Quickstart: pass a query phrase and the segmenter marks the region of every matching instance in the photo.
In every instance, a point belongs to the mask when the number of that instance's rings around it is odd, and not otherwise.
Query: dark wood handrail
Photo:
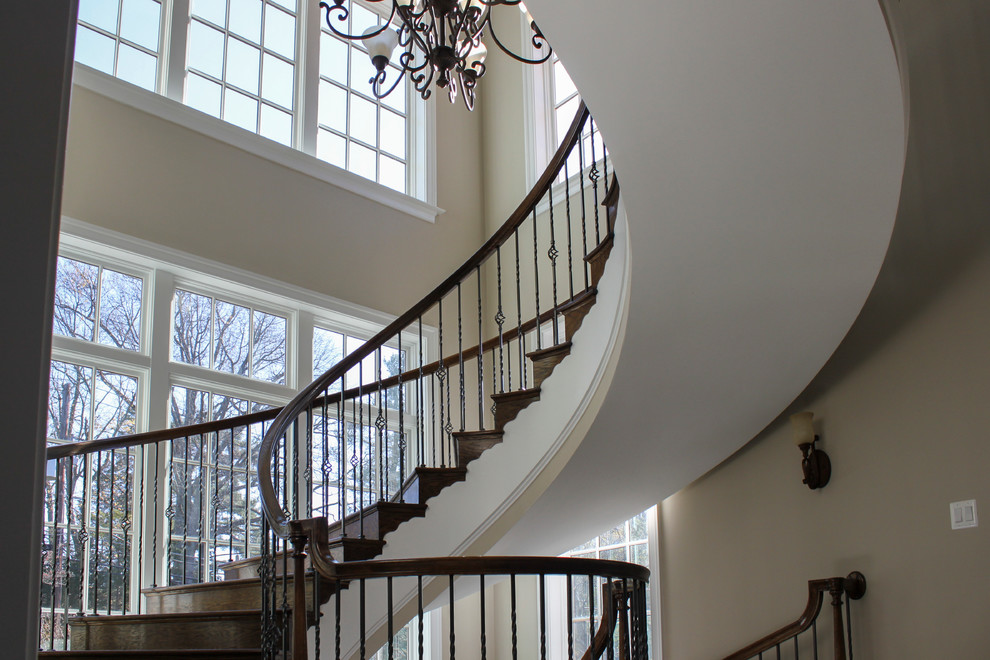
[[[723,660],[745,660],[766,652],[808,630],[820,615],[825,593],[832,595],[832,605],[836,610],[835,615],[838,619],[833,627],[838,633],[834,635],[836,647],[836,658],[845,658],[841,618],[841,598],[844,593],[852,599],[860,599],[865,592],[865,579],[860,572],[852,572],[846,578],[838,577],[808,581],[808,601],[804,610],[797,620],[737,651],[728,656]]]
[[[584,125],[589,116],[589,111],[582,100],[564,139],[537,183],[509,218],[488,240],[480,249],[430,293],[370,339],[361,347],[343,358],[340,362],[299,392],[279,413],[265,435],[259,451],[258,473],[263,512],[272,531],[282,538],[290,538],[290,519],[279,503],[272,478],[272,458],[279,439],[296,419],[319,397],[319,393],[335,382],[343,378],[348,371],[415,321],[434,306],[494,253],[531,214],[563,168],[573,148],[580,140]]]
[[[262,411],[206,422],[93,440],[48,446],[46,456],[47,460],[53,460],[103,451],[141,446],[200,435],[232,430],[237,428],[270,421],[276,418],[283,407],[274,407]],[[421,375],[428,376],[437,372],[442,364],[446,367],[452,367],[458,364],[461,353],[468,360],[476,358],[480,347],[475,345],[458,353],[453,353],[444,358],[398,374],[316,399],[314,403],[318,405],[338,403],[342,400],[350,400],[374,391],[385,390],[413,380]],[[496,337],[481,343],[481,350],[486,352],[498,347],[500,340],[507,343],[533,330],[553,317],[554,309],[548,309],[539,316],[503,332],[501,338]],[[559,307],[581,300],[588,293],[580,292],[570,299],[562,302]]]

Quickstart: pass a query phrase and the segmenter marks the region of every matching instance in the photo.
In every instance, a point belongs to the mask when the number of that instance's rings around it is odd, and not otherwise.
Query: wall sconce
[[[831,464],[828,455],[823,451],[814,447],[819,438],[813,431],[813,412],[802,412],[792,415],[790,418],[794,442],[800,449],[803,455],[802,466],[804,477],[803,483],[813,490],[822,488],[829,483],[831,471]]]

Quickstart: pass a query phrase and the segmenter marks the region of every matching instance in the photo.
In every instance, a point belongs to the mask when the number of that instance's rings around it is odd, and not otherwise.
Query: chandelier
[[[334,24],[347,21],[350,11],[343,0],[333,0],[332,4],[321,0],[320,7],[325,10],[327,24],[332,33],[346,40],[363,41],[377,73],[369,80],[374,97],[381,99],[390,94],[407,74],[424,101],[431,96],[433,82],[448,91],[449,100],[453,103],[459,91],[469,111],[474,107],[476,82],[484,74],[487,48],[482,39],[487,33],[500,49],[515,60],[530,64],[540,64],[549,60],[552,54],[550,45],[520,0],[365,0],[370,3],[387,2],[391,4],[390,14],[382,25],[369,28],[359,35],[352,35],[338,29]],[[515,53],[498,38],[491,19],[491,11],[498,5],[516,6],[524,12],[532,34],[531,42],[538,57],[531,59]],[[389,71],[388,65],[397,46],[403,49],[398,58],[399,72]]]

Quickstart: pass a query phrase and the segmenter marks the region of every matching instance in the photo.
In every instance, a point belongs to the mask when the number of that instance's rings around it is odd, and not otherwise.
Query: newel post
[[[844,591],[844,584],[842,579],[833,579],[829,581],[829,592],[832,597],[831,603],[833,611],[833,638],[834,656],[835,660],[846,660],[845,635],[843,627],[842,606]]]
[[[293,588],[294,598],[292,612],[292,658],[299,660],[304,660],[308,658],[307,640],[307,616],[305,562],[306,557],[305,548],[308,538],[305,532],[294,525],[290,538],[293,548],[294,571],[293,580]]]

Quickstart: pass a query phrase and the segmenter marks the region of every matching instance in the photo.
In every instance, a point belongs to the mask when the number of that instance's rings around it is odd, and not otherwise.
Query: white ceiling
[[[621,181],[631,247],[632,285],[627,335],[611,391],[589,435],[563,473],[493,552],[558,552],[684,487],[756,435],[806,386],[841,341],[865,301],[885,255],[897,209],[904,159],[905,121],[900,82],[890,37],[878,4],[856,0],[662,0],[602,4],[586,0],[529,0],[528,4],[573,77],[603,131]]]

